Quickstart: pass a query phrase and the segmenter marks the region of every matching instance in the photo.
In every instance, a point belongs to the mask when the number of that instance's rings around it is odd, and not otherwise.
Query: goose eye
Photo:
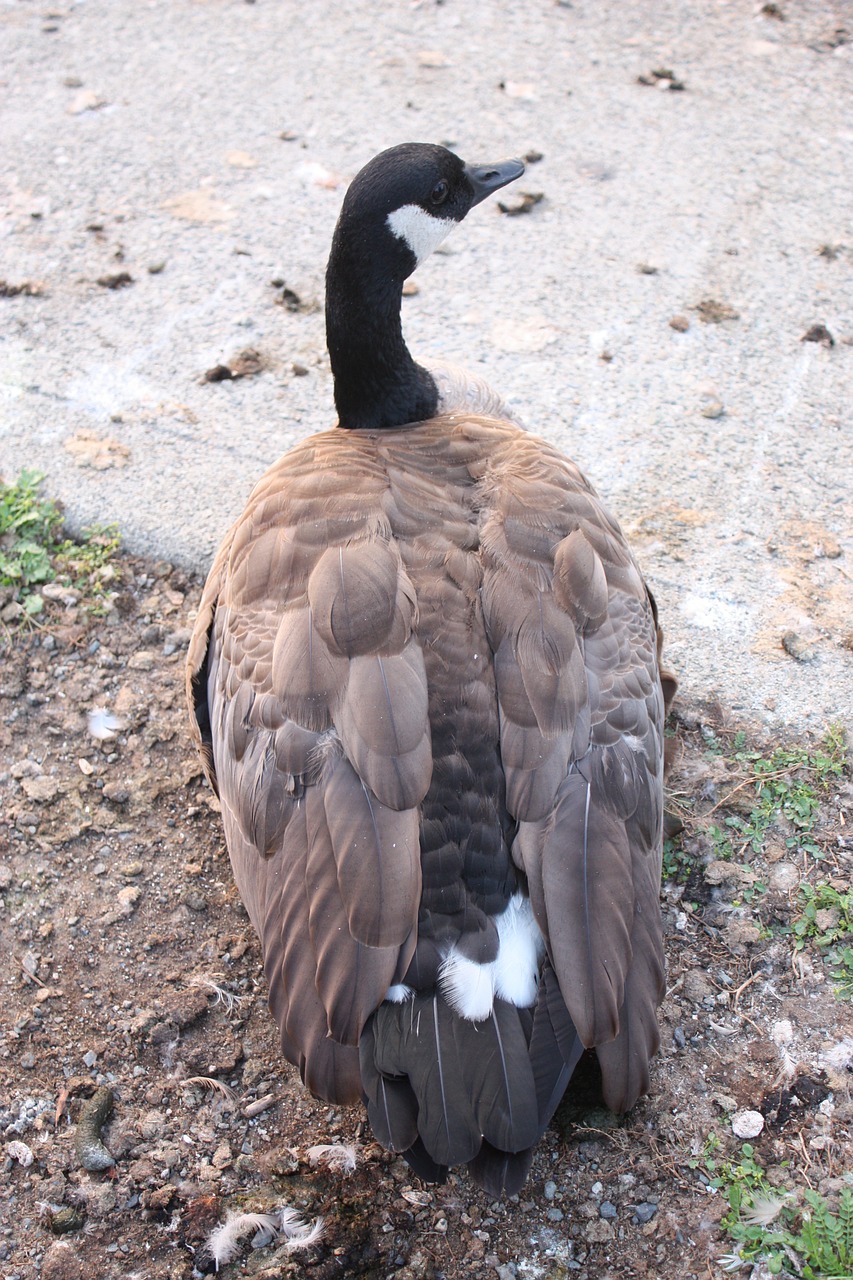
[[[442,204],[446,199],[449,192],[448,183],[444,180],[440,180],[434,187],[430,197],[430,202],[436,206]]]

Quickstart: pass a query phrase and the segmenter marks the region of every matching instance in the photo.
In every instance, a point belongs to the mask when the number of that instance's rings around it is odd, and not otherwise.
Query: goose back
[[[618,527],[578,469],[547,442],[502,419],[453,412],[400,428],[325,432],[298,446],[267,471],[220,549],[207,583],[190,649],[188,683],[196,736],[218,795],[236,881],[261,943],[270,998],[285,1053],[314,1093],[337,1104],[366,1099],[374,1132],[428,1178],[461,1161],[494,1194],[517,1190],[583,1048],[597,1049],[607,1104],[625,1111],[647,1087],[664,972],[658,902],[661,850],[664,693],[655,606]]]

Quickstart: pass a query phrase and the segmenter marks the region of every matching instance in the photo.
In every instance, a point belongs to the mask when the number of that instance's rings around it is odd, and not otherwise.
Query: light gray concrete
[[[0,1],[0,156],[3,200],[0,279],[42,283],[44,296],[0,298],[0,470],[8,479],[24,465],[40,468],[76,526],[117,520],[129,548],[202,568],[264,467],[299,438],[334,421],[320,307],[325,254],[346,181],[375,150],[405,139],[446,141],[472,161],[542,151],[517,188],[545,195],[529,216],[501,217],[493,200],[479,208],[418,274],[419,294],[405,301],[406,330],[415,353],[455,359],[483,371],[530,425],[576,457],[629,531],[657,596],[685,695],[716,697],[738,717],[816,727],[835,717],[853,721],[853,426],[849,412],[853,379],[853,45],[839,43],[838,28],[853,29],[849,5],[815,0],[779,0],[786,21],[763,15],[753,0],[683,0],[370,3],[275,0],[63,0],[50,20],[42,4]],[[211,386],[201,374],[247,346],[259,350],[269,366],[258,376]],[[276,304],[271,279],[282,278],[312,309],[295,315]],[[638,85],[637,77],[663,65],[685,82],[684,91]],[[703,324],[694,308],[705,298],[729,305],[740,318]],[[84,466],[87,433],[109,442],[104,471]],[[784,633],[796,632],[812,661],[799,662],[781,647]],[[833,349],[800,339],[817,322],[834,334]],[[126,269],[131,286],[109,291],[95,280]],[[824,244],[844,246],[833,260],[818,253]],[[668,325],[678,313],[691,322],[684,333]]]

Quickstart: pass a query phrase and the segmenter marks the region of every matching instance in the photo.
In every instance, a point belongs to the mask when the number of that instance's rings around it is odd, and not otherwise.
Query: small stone
[[[109,782],[104,785],[102,792],[103,796],[108,800],[117,805],[123,805],[127,803],[130,798],[130,794],[126,786],[118,782]]]
[[[142,890],[139,886],[129,885],[120,890],[117,895],[117,898],[122,914],[129,917],[133,912],[142,896]]]
[[[673,1032],[673,1040],[677,1047],[683,1049],[687,1048],[687,1043],[685,1033],[681,1027],[676,1027]]]
[[[658,1205],[648,1202],[644,1202],[635,1206],[633,1212],[635,1218],[641,1224],[648,1223],[654,1216],[657,1213]]]
[[[25,1143],[19,1140],[15,1140],[8,1143],[6,1147],[6,1152],[9,1158],[17,1162],[24,1168],[29,1167],[33,1162],[33,1154],[31,1148]]]
[[[97,1054],[92,1050],[88,1050],[83,1056],[82,1060],[85,1066],[90,1069],[94,1067],[97,1061]]]
[[[608,1220],[614,1220],[617,1216],[617,1206],[610,1201],[606,1200],[601,1202],[599,1209],[599,1214],[601,1218]]]
[[[678,332],[686,332],[690,326],[690,322],[688,318],[682,314],[678,314],[669,319],[669,327]]]
[[[590,1243],[607,1243],[612,1239],[613,1231],[609,1223],[600,1218],[590,1222],[585,1229],[583,1234],[586,1241]]]
[[[700,411],[703,417],[710,419],[719,419],[724,415],[725,411],[722,401],[713,397],[708,397],[700,406]]]
[[[556,1183],[552,1180],[548,1180],[544,1186],[543,1193],[546,1200],[553,1201],[557,1188]]]
[[[155,664],[155,656],[151,651],[141,650],[129,656],[127,664],[128,669],[147,672],[152,670]]]
[[[698,968],[687,972],[684,977],[683,988],[685,996],[694,1003],[701,1003],[705,998],[714,993],[714,988],[704,972]]]
[[[163,652],[164,656],[170,656],[175,653],[188,647],[191,636],[191,631],[187,628],[178,628],[169,634],[164,641]]]
[[[760,1112],[752,1110],[743,1110],[736,1113],[732,1118],[732,1130],[735,1136],[742,1139],[751,1139],[757,1137],[762,1131],[764,1127],[764,1118]]]
[[[795,660],[802,663],[808,663],[814,661],[817,655],[816,647],[805,638],[793,631],[787,631],[782,637],[782,648]]]
[[[563,1211],[556,1207],[552,1207],[547,1210],[546,1215],[547,1219],[554,1222],[558,1222],[564,1220],[564,1215]]]

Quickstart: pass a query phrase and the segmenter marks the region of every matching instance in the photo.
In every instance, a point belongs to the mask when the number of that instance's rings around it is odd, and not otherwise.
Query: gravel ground
[[[426,1187],[373,1142],[359,1109],[337,1111],[311,1099],[281,1058],[262,980],[258,947],[232,882],[215,802],[188,747],[181,678],[198,581],[168,564],[126,559],[116,564],[107,617],[91,618],[72,595],[49,600],[39,629],[10,636],[0,648],[0,944],[4,957],[0,1030],[0,1275],[5,1280],[196,1280],[214,1270],[204,1239],[229,1210],[269,1212],[287,1203],[309,1224],[324,1217],[326,1238],[306,1254],[288,1255],[282,1245],[253,1249],[248,1235],[224,1276],[440,1280],[540,1278],[698,1280],[723,1277],[718,1259],[733,1248],[718,1222],[728,1205],[704,1159],[741,1160],[732,1120],[742,1111],[759,1111],[765,1120],[754,1150],[774,1186],[800,1192],[811,1185],[832,1199],[853,1176],[853,1028],[849,1002],[838,998],[817,948],[792,951],[791,926],[802,913],[801,879],[850,887],[852,785],[841,775],[824,794],[807,852],[788,823],[775,823],[760,856],[746,851],[720,862],[703,830],[749,809],[750,799],[731,755],[721,751],[735,728],[714,708],[681,708],[675,721],[671,805],[693,818],[684,856],[690,878],[663,889],[669,989],[661,1013],[662,1044],[649,1097],[620,1121],[599,1106],[592,1077],[575,1085],[542,1143],[522,1198],[492,1204],[462,1173],[438,1188]],[[86,1107],[100,1087],[112,1091],[114,1108],[101,1133],[114,1165],[87,1173],[74,1140]],[[348,1176],[311,1166],[310,1147],[320,1143],[357,1144],[358,1167]]]

